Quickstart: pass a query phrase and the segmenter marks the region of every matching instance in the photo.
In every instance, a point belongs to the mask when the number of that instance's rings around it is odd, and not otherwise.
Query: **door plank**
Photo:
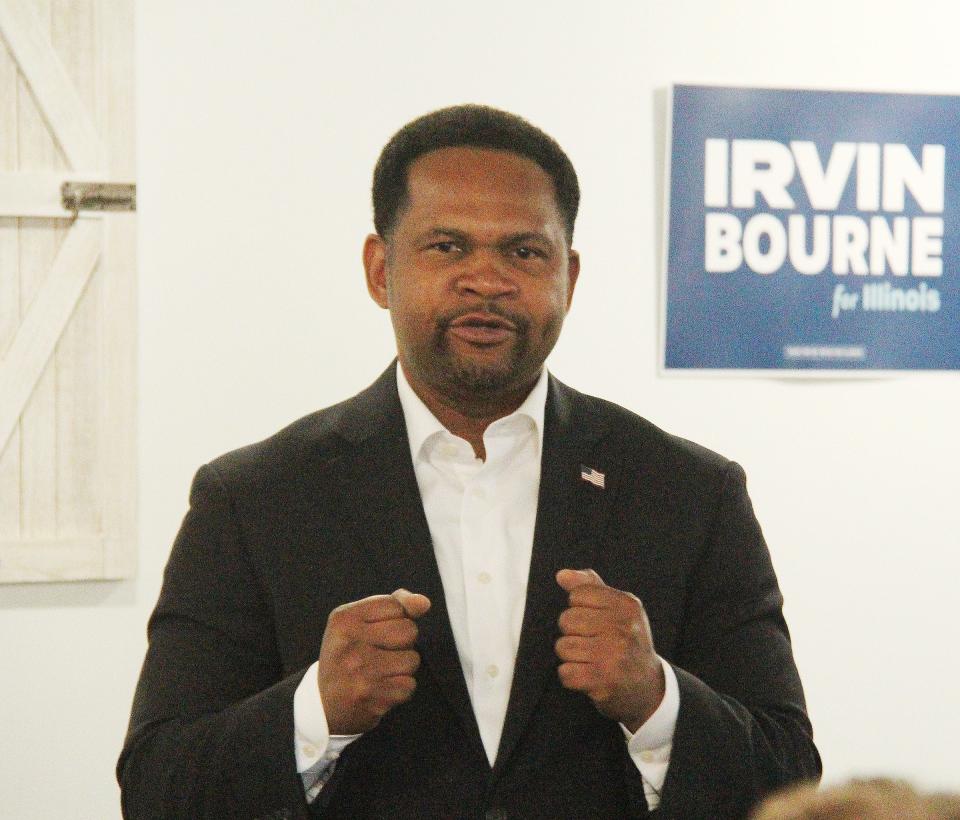
[[[10,347],[0,363],[0,442],[5,443],[25,407],[88,280],[100,253],[101,235],[99,220],[78,218],[70,230],[44,283],[31,304]]]
[[[24,401],[20,414],[21,452],[21,538],[56,535],[56,502],[57,494],[55,464],[56,444],[56,381],[55,362],[39,369],[35,385]],[[54,220],[25,218],[19,220],[20,315],[23,322],[36,295],[40,292],[58,252],[61,237]],[[44,171],[60,168],[65,160],[55,141],[21,68],[18,87],[18,168],[22,171]],[[51,0],[31,0],[28,5],[45,33],[51,26]]]
[[[54,355],[57,377],[56,410],[57,440],[56,463],[57,509],[57,538],[90,536],[101,532],[102,482],[101,472],[99,415],[103,373],[100,365],[102,317],[100,307],[102,278],[99,264],[94,269],[58,342]],[[92,112],[96,110],[96,91],[95,30],[92,0],[53,0],[51,18],[51,43],[86,110]]]
[[[0,0],[0,33],[30,86],[31,91],[53,134],[72,168],[99,168],[102,163],[102,148],[90,114],[82,102],[63,64],[53,49],[48,34],[49,28],[24,0]]]
[[[18,219],[0,218],[0,359],[13,339],[20,321],[19,254]],[[18,70],[2,40],[0,40],[0,171],[13,171],[18,167],[17,110]],[[0,445],[0,538],[17,538],[20,533],[20,432],[16,426],[5,446]]]
[[[0,219],[0,361],[14,338],[19,324],[19,260],[17,219]],[[0,538],[20,536],[20,439],[19,426],[15,425],[7,441],[0,445]]]
[[[135,572],[137,557],[137,404],[136,387],[137,335],[136,214],[112,213],[104,219],[104,256],[100,264],[103,281],[103,350],[104,396],[109,398],[101,408],[103,475],[109,478],[109,486],[103,491],[103,532],[109,536],[104,543],[104,577],[131,577]],[[133,180],[136,176],[134,118],[134,6],[129,0],[97,0],[97,29],[100,33],[99,65],[98,74],[107,93],[101,94],[97,125],[107,149],[108,165],[104,170],[113,180]]]

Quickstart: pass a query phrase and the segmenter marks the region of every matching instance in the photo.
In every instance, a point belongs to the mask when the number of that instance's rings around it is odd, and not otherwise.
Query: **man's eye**
[[[459,246],[454,241],[441,241],[433,244],[431,247],[444,254],[452,253],[460,250]]]
[[[516,256],[523,260],[527,260],[537,258],[541,258],[545,255],[540,251],[534,248],[527,246],[518,246],[514,251]]]

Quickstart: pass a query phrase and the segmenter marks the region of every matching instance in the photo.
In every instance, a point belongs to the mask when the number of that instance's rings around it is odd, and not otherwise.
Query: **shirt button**
[[[499,673],[499,667],[495,664],[491,664],[487,667],[486,672],[491,678],[495,678]]]
[[[656,756],[654,752],[647,750],[641,752],[640,757],[641,761],[645,763],[652,763],[656,761]]]
[[[319,756],[317,750],[313,745],[307,745],[302,747],[302,751],[307,757],[312,758]]]
[[[491,575],[485,571],[478,574],[477,579],[481,584],[488,584],[492,579]]]

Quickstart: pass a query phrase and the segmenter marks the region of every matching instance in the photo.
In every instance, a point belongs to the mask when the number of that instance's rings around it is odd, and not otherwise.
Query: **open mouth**
[[[462,315],[450,322],[448,326],[448,332],[453,336],[474,345],[487,346],[499,344],[515,336],[517,329],[515,324],[502,316],[496,314],[478,311]]]

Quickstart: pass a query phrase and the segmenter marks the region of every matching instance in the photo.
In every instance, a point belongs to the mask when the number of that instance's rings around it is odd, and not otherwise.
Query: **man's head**
[[[572,242],[580,195],[577,177],[572,163],[554,139],[525,120],[511,113],[482,105],[459,105],[438,110],[417,118],[400,129],[384,147],[375,167],[372,192],[375,228],[381,237],[387,238],[407,201],[408,169],[420,156],[442,148],[467,146],[507,151],[525,157],[540,166],[552,180],[557,206],[563,218],[568,245]]]
[[[473,105],[428,114],[402,129],[386,146],[375,171],[374,197],[377,234],[368,237],[363,251],[369,291],[376,303],[390,310],[400,361],[411,385],[431,407],[440,404],[479,418],[500,415],[516,407],[533,384],[556,341],[571,300],[580,262],[570,243],[578,199],[576,178],[568,159],[551,138],[511,114]]]

